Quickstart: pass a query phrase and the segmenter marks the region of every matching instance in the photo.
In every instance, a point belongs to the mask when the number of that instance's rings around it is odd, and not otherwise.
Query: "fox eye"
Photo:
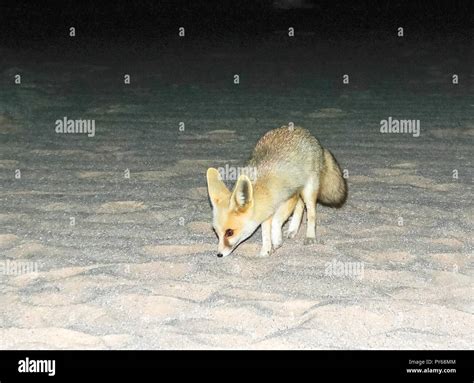
[[[225,237],[229,237],[233,236],[234,232],[232,229],[227,229],[225,232]]]

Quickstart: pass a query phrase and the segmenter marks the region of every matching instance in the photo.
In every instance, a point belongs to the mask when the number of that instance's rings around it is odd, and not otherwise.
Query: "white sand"
[[[0,274],[0,348],[27,349],[181,349],[247,348],[332,349],[414,348],[419,349],[473,349],[474,339],[472,248],[472,182],[473,104],[465,97],[466,87],[453,96],[422,81],[443,77],[451,69],[440,63],[438,72],[410,81],[401,75],[394,84],[364,83],[371,70],[350,89],[329,89],[316,68],[306,76],[314,82],[296,81],[298,87],[254,88],[248,84],[238,91],[225,84],[225,76],[233,70],[232,56],[222,55],[214,75],[215,85],[204,82],[211,60],[187,61],[194,71],[176,74],[171,63],[152,62],[137,69],[147,79],[126,90],[112,87],[116,67],[75,64],[74,69],[50,63],[22,67],[26,84],[19,89],[2,83],[2,108],[0,112],[1,193],[0,202],[0,262],[33,262],[39,266],[39,273]],[[227,258],[217,259],[217,241],[210,227],[211,211],[207,198],[205,172],[207,166],[243,165],[260,135],[291,120],[312,130],[349,172],[349,200],[341,210],[318,207],[318,246],[303,246],[304,228],[269,258],[257,258],[260,242],[259,232]],[[421,119],[421,137],[379,134],[379,121],[391,115]],[[96,118],[96,137],[54,134],[55,118]],[[326,275],[328,264],[334,260],[363,265],[363,275]],[[274,83],[271,58],[259,61],[270,68],[266,84]],[[92,87],[73,81],[81,73]],[[186,121],[186,132],[178,132],[178,121]],[[21,169],[22,179],[14,179],[15,169]],[[452,178],[453,168],[459,171],[459,179]],[[399,91],[398,83],[411,84]],[[130,179],[124,177],[125,169],[130,169]]]

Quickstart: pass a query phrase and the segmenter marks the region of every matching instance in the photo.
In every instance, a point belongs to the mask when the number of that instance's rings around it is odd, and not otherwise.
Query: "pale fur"
[[[246,239],[261,225],[262,229],[262,246],[261,255],[267,255],[282,244],[281,228],[293,212],[287,236],[293,238],[298,231],[305,205],[307,212],[307,226],[305,243],[310,244],[315,242],[316,234],[316,202],[319,201],[327,205],[339,207],[345,202],[347,195],[347,187],[339,166],[333,155],[326,149],[322,148],[319,142],[308,130],[298,127],[283,127],[268,132],[258,141],[248,165],[257,169],[257,178],[253,183],[244,175],[240,176],[232,194],[218,177],[217,169],[210,168],[207,173],[208,189],[213,209],[213,226],[219,238],[218,252],[224,256],[231,253],[240,243]],[[225,236],[227,229],[232,229],[233,236]]]

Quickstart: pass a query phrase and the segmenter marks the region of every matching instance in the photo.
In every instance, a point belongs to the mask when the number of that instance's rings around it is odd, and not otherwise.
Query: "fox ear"
[[[231,203],[231,207],[240,211],[245,211],[253,202],[253,187],[249,178],[245,175],[240,175],[238,179],[232,195],[230,203]]]
[[[230,198],[230,192],[227,188],[224,183],[221,179],[220,175],[217,169],[213,168],[209,168],[207,171],[207,177],[208,191],[211,202],[213,206],[217,205],[220,201],[227,200]]]

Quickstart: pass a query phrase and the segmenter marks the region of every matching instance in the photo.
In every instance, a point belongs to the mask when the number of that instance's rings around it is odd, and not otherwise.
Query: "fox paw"
[[[290,239],[294,239],[296,237],[297,233],[297,231],[289,231],[289,229],[286,233],[286,238]]]
[[[316,238],[312,238],[308,237],[304,239],[304,245],[313,245],[318,243]]]
[[[259,253],[259,256],[262,257],[267,257],[271,254],[272,250],[273,249],[265,249],[263,247]]]
[[[273,251],[281,247],[283,242],[284,241],[280,240],[272,244],[273,248],[272,246]]]

